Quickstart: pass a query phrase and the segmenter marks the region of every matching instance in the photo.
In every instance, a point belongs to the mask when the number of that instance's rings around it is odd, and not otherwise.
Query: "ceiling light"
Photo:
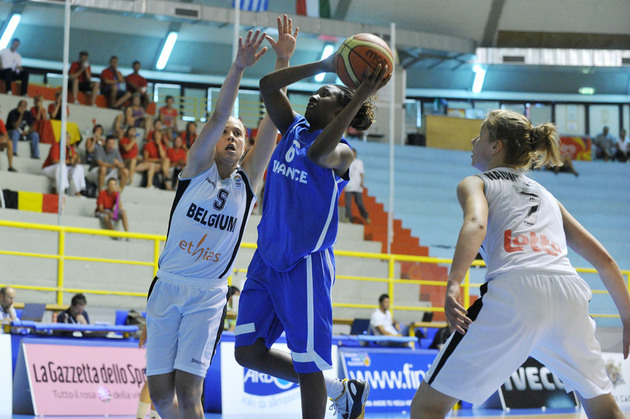
[[[476,94],[480,93],[482,89],[485,77],[486,71],[479,65],[474,65],[473,67],[473,71],[475,74],[474,82],[473,83],[472,92]]]
[[[586,95],[593,95],[595,92],[595,88],[591,87],[580,87],[578,90],[579,94]]]
[[[156,70],[162,70],[165,68],[178,36],[178,32],[172,31],[168,35],[158,59],[156,66]]]
[[[0,40],[0,49],[3,49],[7,47],[21,19],[21,14],[13,14],[8,23]]]

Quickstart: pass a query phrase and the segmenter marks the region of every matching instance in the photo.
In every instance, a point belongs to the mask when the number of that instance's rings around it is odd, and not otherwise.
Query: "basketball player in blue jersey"
[[[214,112],[190,150],[187,164],[179,176],[179,183],[172,208],[166,244],[159,260],[159,269],[150,290],[147,305],[147,332],[150,337],[147,348],[147,373],[151,398],[162,418],[203,418],[204,414],[201,399],[203,382],[222,332],[226,308],[227,282],[250,214],[256,199],[255,192],[259,186],[276,143],[277,131],[268,117],[261,121],[257,141],[239,166],[244,151],[245,128],[240,120],[230,116],[244,70],[257,62],[267,49],[260,47],[266,35],[250,31],[244,40],[240,38],[236,58],[221,88]],[[298,30],[293,31],[292,20],[278,18],[278,41],[268,38],[277,56],[276,68],[286,67],[295,48]]]
[[[321,419],[325,416],[327,394],[334,401],[333,405],[344,419],[363,417],[364,407],[369,391],[367,382],[324,378],[322,371],[331,368],[332,324],[331,288],[335,277],[334,257],[332,247],[336,239],[338,220],[338,197],[348,178],[348,169],[353,159],[353,153],[348,143],[342,136],[349,126],[364,131],[374,121],[373,104],[369,98],[388,82],[387,69],[380,66],[373,72],[366,72],[364,80],[354,92],[342,86],[328,85],[322,87],[310,97],[304,117],[294,112],[283,87],[322,72],[334,72],[333,56],[325,60],[275,71],[260,80],[261,94],[269,115],[283,137],[274,152],[267,172],[262,219],[258,227],[258,248],[249,266],[247,278],[241,295],[236,329],[236,359],[243,366],[300,384],[303,418]],[[269,349],[284,330],[291,353]]]
[[[543,187],[523,174],[533,164],[561,164],[558,135],[552,123],[533,127],[523,115],[510,111],[491,111],[482,124],[479,136],[473,139],[472,164],[482,174],[467,177],[458,184],[457,195],[464,213],[464,219],[457,243],[446,289],[445,313],[453,333],[433,362],[411,404],[411,419],[444,418],[459,399],[481,405],[530,355],[542,363],[563,382],[567,391],[575,390],[589,418],[610,419],[624,418],[611,393],[612,388],[595,334],[595,322],[589,317],[588,308],[591,292],[586,282],[579,277],[567,257],[567,244],[596,268],[620,313],[623,326],[623,355],[627,359],[630,342],[630,297],[621,271],[606,249]],[[482,296],[467,310],[460,304],[460,284],[479,250],[487,264],[486,282],[481,286]]]

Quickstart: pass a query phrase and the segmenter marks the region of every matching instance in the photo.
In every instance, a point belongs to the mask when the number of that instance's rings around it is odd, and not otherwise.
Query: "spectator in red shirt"
[[[10,172],[18,172],[13,166],[13,144],[8,135],[4,122],[0,118],[0,152],[7,150],[7,156],[9,165],[8,170]]]
[[[109,66],[102,71],[101,76],[101,94],[105,95],[108,99],[108,104],[110,108],[119,108],[128,100],[131,95],[129,92],[122,90],[123,85],[126,81],[118,69],[118,56],[112,56],[109,62]]]
[[[150,162],[142,161],[138,162],[138,145],[139,135],[138,135],[135,127],[128,127],[119,141],[119,150],[125,164],[129,170],[128,185],[133,182],[134,173],[141,173],[146,172],[149,179],[153,178],[156,168],[154,164]]]
[[[134,61],[132,64],[133,72],[126,76],[126,89],[128,93],[140,95],[142,108],[146,109],[150,101],[147,91],[148,81],[138,73],[141,68],[141,63],[138,61]]]
[[[197,125],[196,123],[191,121],[187,123],[185,132],[182,133],[182,139],[186,148],[190,149],[198,135],[197,132]]]
[[[143,152],[144,162],[152,163],[155,171],[161,171],[164,181],[164,188],[168,190],[172,189],[171,181],[168,177],[169,173],[170,163],[166,151],[167,148],[164,143],[162,131],[155,131],[152,139],[148,139],[144,146]],[[147,176],[147,188],[152,188],[153,176]]]
[[[113,223],[122,219],[124,231],[129,232],[128,221],[126,212],[123,208],[117,179],[113,178],[110,178],[107,183],[107,189],[100,191],[100,192],[97,198],[97,206],[95,212],[95,216],[103,221],[107,229],[114,230]],[[114,241],[118,239],[117,237],[113,237]]]
[[[79,61],[73,62],[71,65],[69,72],[69,88],[73,94],[74,102],[76,104],[80,103],[78,99],[78,91],[90,94],[90,102],[91,106],[95,106],[95,103],[98,92],[98,82],[94,81],[91,81],[92,74],[90,64],[88,60],[89,54],[85,51],[81,51],[79,54]]]
[[[63,91],[59,90],[55,92],[55,101],[49,104],[48,108],[49,118],[52,120],[61,120],[62,116],[61,112],[62,100],[62,92]],[[69,106],[66,109],[67,116],[69,117]]]
[[[65,156],[66,166],[60,165],[60,149],[59,142],[54,141],[50,149],[49,153],[42,166],[42,173],[49,178],[57,183],[55,193],[62,193],[69,187],[69,195],[81,195],[80,192],[86,190],[85,172],[83,167],[79,162],[79,157],[73,146],[66,143],[66,151]],[[59,187],[58,180],[59,171],[63,166],[63,175],[61,181],[61,187]],[[70,136],[67,132],[67,141],[70,141]]]
[[[31,109],[34,119],[36,123],[39,121],[48,119],[48,113],[46,109],[43,104],[43,96],[40,94],[34,96],[34,105]]]
[[[166,105],[159,109],[159,118],[166,128],[169,128],[174,131],[177,131],[177,126],[176,126],[178,115],[178,110],[173,107],[174,100],[173,96],[166,96]]]
[[[187,161],[187,154],[188,150],[185,148],[183,140],[180,136],[177,136],[174,141],[174,145],[172,148],[168,148],[167,152],[167,156],[169,160],[170,166],[173,170],[172,179],[172,185],[175,189],[178,181],[178,176],[185,166]]]

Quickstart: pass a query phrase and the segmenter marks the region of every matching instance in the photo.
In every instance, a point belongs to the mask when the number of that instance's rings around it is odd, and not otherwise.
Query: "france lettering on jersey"
[[[496,168],[478,175],[484,182],[484,188],[489,208],[487,233],[480,252],[487,265],[486,281],[510,271],[545,271],[570,274],[577,274],[567,257],[567,246],[560,207],[552,194],[539,184],[516,170],[509,168]]]
[[[295,263],[308,254],[331,247],[336,240],[338,221],[338,202],[339,196],[348,179],[347,174],[342,178],[338,177],[332,169],[325,169],[311,161],[307,155],[308,150],[321,131],[309,132],[309,124],[303,116],[298,115],[274,150],[267,172],[263,202],[263,215],[258,227],[258,250],[266,264],[279,271],[289,270]],[[342,142],[349,146],[348,142],[342,138]]]
[[[236,257],[245,228],[256,199],[245,173],[240,169],[235,170],[228,179],[221,179],[215,163],[211,168],[196,177],[188,179],[180,179],[171,212],[166,244],[159,260],[158,278],[162,278],[199,285],[216,285],[216,281],[225,281],[230,274],[230,269]]]

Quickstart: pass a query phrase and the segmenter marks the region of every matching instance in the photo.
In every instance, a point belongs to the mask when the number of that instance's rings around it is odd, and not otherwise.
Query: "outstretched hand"
[[[451,332],[458,332],[462,334],[465,334],[472,320],[467,315],[467,311],[460,303],[460,284],[449,284],[447,286],[444,310]]]
[[[293,28],[293,21],[285,13],[283,16],[277,18],[278,32],[278,41],[276,42],[273,38],[268,35],[264,35],[271,45],[278,58],[289,59],[293,54],[296,46],[296,42],[299,31],[299,27]]]
[[[266,47],[260,48],[261,45],[266,36],[265,32],[261,34],[259,29],[254,34],[250,29],[244,41],[242,37],[239,38],[239,45],[235,61],[235,65],[240,68],[245,68],[253,65],[267,52],[268,48]]]
[[[391,74],[388,75],[389,67],[378,64],[378,66],[372,71],[369,67],[365,69],[362,80],[355,92],[355,94],[364,94],[366,98],[374,95],[377,91],[386,85],[391,80]]]

